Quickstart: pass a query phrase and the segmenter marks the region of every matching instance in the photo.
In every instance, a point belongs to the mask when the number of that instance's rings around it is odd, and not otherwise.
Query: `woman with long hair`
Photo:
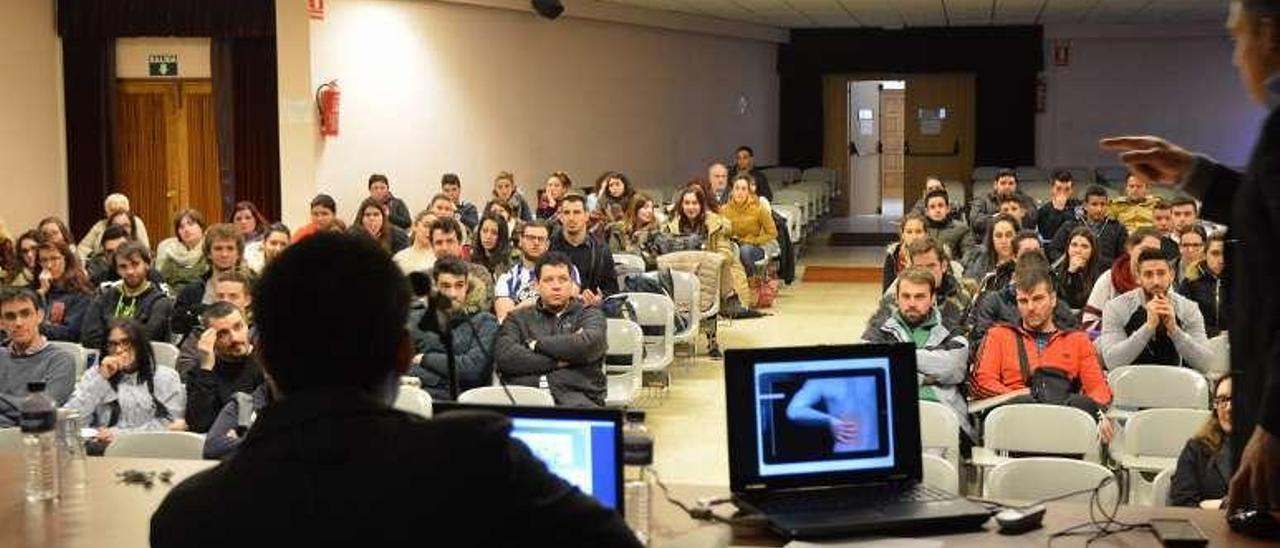
[[[480,221],[475,230],[471,255],[471,262],[485,266],[495,279],[510,270],[513,263],[513,250],[510,237],[510,232],[505,219],[499,215],[487,214]]]
[[[246,245],[259,242],[265,237],[270,224],[255,204],[249,201],[240,201],[235,204],[230,221],[241,233],[244,238]]]
[[[750,295],[747,277],[732,242],[728,224],[720,215],[709,210],[707,195],[698,184],[690,184],[679,193],[674,215],[667,223],[665,231],[671,234],[683,236],[696,236],[702,239],[702,250],[717,253],[726,258],[721,268],[720,286],[722,300],[721,313],[729,317],[757,317],[762,314],[747,307],[743,298]]]
[[[493,198],[498,201],[505,203],[514,220],[529,221],[533,219],[533,212],[525,199],[519,191],[512,173],[505,171],[501,171],[496,175],[492,192]]]
[[[639,192],[633,196],[619,229],[612,232],[608,241],[612,252],[632,254],[643,258],[648,271],[656,268],[656,254],[652,244],[653,237],[661,232],[662,228],[657,218],[656,205],[650,197]]]
[[[61,243],[70,246],[76,244],[70,230],[65,222],[56,216],[43,218],[37,225],[37,229],[41,235],[43,241],[48,242]]]
[[[568,174],[562,171],[556,171],[549,174],[541,193],[537,210],[537,219],[554,220],[558,209],[559,203],[572,187],[572,181]]]
[[[740,173],[734,177],[730,185],[729,201],[721,207],[721,213],[729,222],[731,238],[738,244],[740,261],[753,286],[757,286],[764,273],[757,272],[756,262],[765,258],[766,253],[764,247],[776,241],[778,234],[770,208],[762,202],[753,189],[753,179],[748,173]]]
[[[1058,296],[1066,302],[1072,310],[1081,311],[1087,303],[1091,291],[1102,271],[1102,265],[1098,257],[1097,240],[1091,228],[1084,226],[1079,226],[1072,231],[1068,238],[1067,252],[1051,266],[1051,272],[1054,278]]]
[[[411,244],[398,252],[393,256],[393,260],[406,275],[412,272],[429,272],[434,265],[435,259],[431,239],[431,224],[435,221],[436,217],[429,208],[417,213],[413,220],[410,240]]]
[[[368,236],[375,240],[390,254],[395,254],[407,247],[409,243],[407,234],[403,231],[389,222],[386,207],[375,198],[369,197],[362,201],[352,222],[350,232]]]
[[[203,240],[206,223],[202,215],[195,209],[185,209],[176,215],[174,221],[174,236],[166,239],[159,244],[156,253],[155,266],[175,294],[188,284],[201,280],[210,267],[204,252]]]
[[[899,239],[887,247],[883,265],[882,284],[882,291],[886,291],[901,272],[907,268],[908,264],[907,246],[927,235],[926,227],[927,223],[926,217],[914,211],[907,213],[902,220],[899,229]]]
[[[11,263],[5,266],[4,279],[0,279],[0,286],[28,286],[34,282],[39,273],[39,268],[36,251],[40,244],[40,235],[37,230],[31,229],[18,236],[13,245],[13,257]]]
[[[102,358],[96,365],[84,372],[66,406],[75,410],[88,419],[88,425],[97,431],[90,443],[91,452],[96,453],[110,444],[120,432],[141,431],[186,430],[184,416],[186,400],[185,391],[176,370],[170,367],[157,367],[150,343],[141,326],[135,320],[120,319],[111,321],[105,343],[100,350]]]
[[[1213,413],[1208,417],[1196,435],[1187,442],[1178,459],[1176,468],[1172,478],[1168,503],[1174,506],[1198,506],[1207,502],[1214,507],[1227,493],[1228,482],[1234,473],[1231,438],[1232,424],[1232,380],[1230,376],[1225,376],[1217,381],[1212,402]]]
[[[597,203],[595,209],[605,220],[610,222],[622,220],[634,199],[636,192],[628,178],[623,173],[617,172],[607,173],[598,193]]]
[[[37,260],[42,270],[33,286],[43,299],[44,320],[39,330],[51,340],[79,342],[83,320],[92,298],[93,288],[77,254],[66,244],[45,241],[37,249]]]
[[[997,214],[989,224],[982,246],[973,248],[970,252],[962,261],[964,265],[963,278],[975,281],[980,281],[988,274],[994,273],[1001,268],[1011,269],[1015,259],[1016,251],[1013,245],[1014,238],[1022,227],[1016,218],[1005,214]]]

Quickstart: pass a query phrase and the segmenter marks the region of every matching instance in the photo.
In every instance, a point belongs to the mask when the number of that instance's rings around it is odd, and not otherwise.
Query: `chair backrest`
[[[1123,166],[1106,166],[1100,167],[1095,170],[1098,182],[1109,185],[1123,188],[1129,173],[1128,168]]]
[[[661,255],[656,259],[660,268],[671,268],[674,283],[683,283],[673,276],[677,271],[689,273],[698,277],[699,281],[699,288],[700,318],[706,318],[714,316],[719,311],[720,285],[720,278],[721,266],[727,258],[719,253],[704,251],[680,251]]]
[[[1024,182],[1048,182],[1049,176],[1040,168],[1032,166],[1021,166],[1014,169],[1020,185]]]
[[[772,206],[773,210],[785,219],[788,233],[792,242],[799,242],[802,238],[802,230],[800,220],[801,213],[798,207],[790,204],[777,204]]]
[[[398,410],[428,418],[432,418],[433,400],[430,394],[420,388],[413,386],[401,384],[395,401],[393,407]]]
[[[942,456],[954,465],[959,466],[959,436],[960,428],[959,421],[954,412],[946,405],[933,401],[922,400],[918,403],[920,408],[921,438],[922,448],[926,450],[942,450]]]
[[[177,432],[162,431],[158,432],[122,432],[105,449],[104,456],[113,457],[161,458],[174,459],[199,460],[203,458],[204,436],[190,432]]]
[[[7,453],[21,453],[23,450],[23,440],[20,428],[16,427],[0,428],[0,454]]]
[[[1206,410],[1163,408],[1142,410],[1131,416],[1125,424],[1122,437],[1123,448],[1126,453],[1137,457],[1152,457],[1177,458],[1188,440],[1194,436],[1199,429],[1212,414]]]
[[[1172,408],[1199,409],[1208,409],[1210,394],[1209,384],[1206,378],[1196,371],[1186,368],[1163,365],[1132,365],[1115,368],[1108,373],[1108,382],[1114,393],[1113,406],[1121,409]]]
[[[997,173],[1006,168],[995,166],[979,166],[974,169],[971,175],[971,177],[976,189],[980,184],[985,183],[989,184],[993,182]]]
[[[681,314],[686,320],[686,328],[675,335],[680,336],[693,332],[697,329],[702,309],[700,301],[700,281],[696,275],[687,272],[673,271],[671,273],[673,281],[673,301],[677,314]]]
[[[551,407],[555,405],[554,399],[548,392],[532,387],[527,386],[507,385],[505,389],[501,386],[491,386],[472,388],[459,395],[458,401],[462,403],[468,403],[494,405],[511,405],[513,400],[516,405]]]
[[[606,370],[628,371],[640,366],[643,361],[644,351],[644,338],[642,329],[638,324],[629,320],[610,317],[607,321],[607,349],[605,361]]]
[[[1152,482],[1150,506],[1161,507],[1169,506],[1169,498],[1171,486],[1172,475],[1176,469],[1170,468],[1158,473]]]
[[[77,343],[65,341],[49,341],[50,346],[64,350],[72,354],[75,362],[75,379],[79,380],[87,366],[89,353],[84,347]]]
[[[791,173],[790,168],[786,167],[777,166],[762,169],[761,171],[770,183],[770,186],[774,188],[789,184],[794,180]]]
[[[636,255],[625,253],[614,253],[613,257],[615,264],[620,275],[630,273],[642,273],[646,271],[646,265],[643,258]]]
[[[628,302],[634,308],[636,315],[635,320],[644,333],[645,361],[652,362],[656,359],[661,360],[673,356],[675,327],[674,325],[675,309],[674,303],[668,296],[651,293],[626,293]]]
[[[984,448],[999,452],[1019,452],[1054,455],[1082,456],[1088,460],[1098,460],[1098,433],[1096,420],[1087,413],[1079,409],[1066,406],[1027,403],[1005,405],[992,410],[984,420]]]
[[[153,341],[149,344],[151,344],[153,354],[157,365],[171,368],[175,368],[177,360],[180,354],[179,348],[172,344],[163,342]]]
[[[984,483],[984,499],[1032,502],[1073,492],[1097,487],[1106,477],[1113,479],[1102,488],[1099,494],[1102,504],[1107,508],[1119,498],[1119,489],[1111,470],[1096,463],[1052,457],[1034,457],[1010,460],[994,467],[988,474]],[[1090,491],[1063,499],[1076,502],[1088,502],[1091,497]]]
[[[955,494],[959,494],[959,480],[958,469],[949,461],[936,455],[926,453],[922,455],[923,483],[946,491]]]

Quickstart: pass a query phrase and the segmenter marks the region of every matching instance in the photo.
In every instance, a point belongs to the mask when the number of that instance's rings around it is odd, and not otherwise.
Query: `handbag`
[[[1081,387],[1078,379],[1072,379],[1068,373],[1060,368],[1044,365],[1038,366],[1034,372],[1030,371],[1025,345],[1020,337],[1016,341],[1021,374],[1025,385],[1029,388],[1031,399],[1036,403],[1071,406],[1085,411],[1094,417],[1101,411],[1096,402],[1081,393]]]
[[[654,235],[651,242],[656,251],[656,255],[663,255],[674,252],[683,251],[690,251],[703,250],[705,243],[705,238],[700,234],[673,234],[664,232]]]

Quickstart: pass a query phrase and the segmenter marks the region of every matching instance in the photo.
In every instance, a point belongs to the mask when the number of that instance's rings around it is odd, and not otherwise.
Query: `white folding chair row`
[[[606,404],[610,406],[625,406],[633,402],[641,388],[642,379],[641,366],[644,354],[643,333],[639,325],[629,320],[611,317],[607,322],[607,349],[605,363],[605,370],[607,382]]]
[[[761,169],[761,173],[764,175],[773,190],[792,183],[795,179],[792,172],[793,168],[778,166]]]
[[[401,384],[395,401],[392,408],[412,414],[418,415],[424,418],[431,418],[433,413],[433,400],[429,393],[416,386]]]
[[[642,330],[644,349],[641,371],[662,374],[664,387],[670,387],[671,377],[668,367],[674,362],[675,304],[668,296],[651,293],[625,293],[627,300],[632,306],[636,315],[635,320]]]
[[[1100,462],[1098,428],[1095,418],[1082,410],[1066,406],[1028,403],[1002,405],[989,412],[983,421],[983,445],[973,448],[972,461],[975,466],[987,468],[1009,461],[1009,453],[1028,453],[1040,455],[1078,456],[1089,462]]]
[[[463,403],[494,405],[513,405],[551,407],[555,405],[554,399],[548,391],[534,387],[519,385],[507,385],[505,386],[489,386],[473,388],[463,392],[459,395],[458,402]]]
[[[813,210],[810,204],[808,194],[791,186],[790,188],[774,191],[773,207],[786,206],[794,207],[799,212],[796,220],[802,231],[807,231],[811,223],[817,216],[812,214]]]
[[[104,456],[112,457],[158,458],[195,460],[202,460],[205,436],[191,432],[147,431],[145,432],[124,432],[117,435],[104,451]]]
[[[1163,365],[1132,365],[1114,368],[1108,374],[1108,383],[1113,392],[1113,401],[1109,415],[1120,420],[1124,420],[1138,410],[1152,408],[1208,409],[1210,387],[1207,379],[1196,371],[1186,368]]]
[[[952,462],[931,453],[923,453],[922,460],[923,483],[930,486],[935,487],[954,494],[960,494],[959,487],[959,474],[958,469]]]
[[[804,239],[804,232],[801,226],[800,221],[801,213],[799,208],[790,204],[773,204],[772,210],[784,218],[790,240],[793,245],[799,245]]]
[[[1176,467],[1177,459],[1188,440],[1192,438],[1210,416],[1210,411],[1193,409],[1160,408],[1138,411],[1128,419],[1122,428],[1118,430],[1109,447],[1110,456],[1125,472],[1129,480],[1129,502],[1134,504],[1151,499],[1152,483],[1147,477],[1163,470]]]
[[[48,341],[50,346],[65,350],[73,355],[75,366],[75,379],[79,379],[88,366],[89,356],[89,351],[79,344],[74,342],[62,341]]]
[[[151,346],[156,365],[172,368],[176,368],[176,362],[180,354],[179,348],[172,344],[163,342],[151,341]]]
[[[685,318],[684,329],[676,331],[672,336],[673,344],[689,344],[691,348],[691,356],[696,354],[697,337],[699,323],[702,318],[700,304],[700,282],[696,275],[673,270],[671,274],[673,279],[673,303],[677,314]]]
[[[960,427],[959,422],[954,412],[946,405],[934,401],[920,400],[919,405],[919,414],[921,429],[921,442],[922,448],[926,453],[933,454],[944,459],[958,470],[960,465],[960,449],[959,445]]]
[[[1025,182],[1041,182],[1046,183],[1050,180],[1048,174],[1038,167],[1032,166],[1018,166],[1015,171],[1020,186]]]
[[[988,475],[984,486],[983,497],[990,500],[1005,501],[1032,502],[1098,487],[1107,478],[1112,478],[1099,492],[1100,503],[1109,508],[1119,499],[1119,486],[1111,471],[1100,464],[1072,459],[1053,457],[1029,457],[1008,461],[993,468]],[[1090,502],[1092,492],[1084,492],[1062,499],[1075,502]]]

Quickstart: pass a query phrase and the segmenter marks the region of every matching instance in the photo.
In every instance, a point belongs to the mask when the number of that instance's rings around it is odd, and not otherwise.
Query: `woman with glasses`
[[[1232,429],[1231,408],[1232,380],[1227,376],[1219,379],[1215,387],[1212,413],[1196,435],[1188,441],[1179,457],[1172,479],[1169,504],[1176,506],[1197,506],[1217,508],[1227,493],[1228,482],[1234,472],[1230,434]]]
[[[1178,230],[1178,245],[1180,256],[1174,263],[1175,283],[1180,283],[1196,272],[1205,258],[1208,236],[1206,231],[1201,225],[1193,224],[1184,227]]]
[[[40,233],[34,229],[21,234],[14,244],[14,256],[10,265],[4,265],[4,276],[0,281],[0,287],[23,287],[28,286],[36,280],[39,270],[36,251],[40,244]]]
[[[169,367],[157,367],[149,341],[140,324],[134,320],[120,319],[111,322],[106,341],[102,348],[100,362],[86,371],[78,382],[67,406],[88,417],[88,425],[97,431],[89,442],[90,452],[99,453],[122,432],[141,431],[186,430],[184,417],[186,394],[177,372]]]

